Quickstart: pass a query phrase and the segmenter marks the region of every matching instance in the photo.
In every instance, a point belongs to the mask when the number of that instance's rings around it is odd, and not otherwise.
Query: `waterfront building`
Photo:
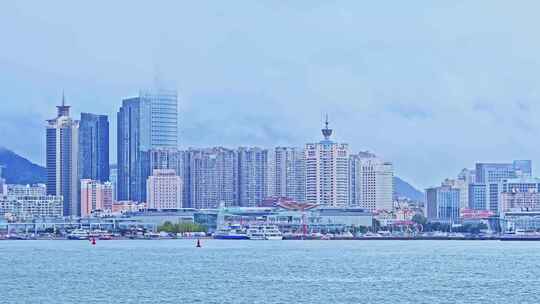
[[[93,212],[100,211],[111,210],[114,202],[113,195],[113,187],[112,183],[108,182],[103,183],[99,181],[87,179],[81,179],[81,217],[87,217],[91,216]]]
[[[269,191],[269,196],[285,197],[300,202],[305,201],[305,165],[303,152],[301,149],[292,147],[276,147],[274,153],[273,171],[274,181],[273,185],[274,189],[273,193]]]
[[[426,189],[426,216],[429,221],[436,222],[457,223],[460,219],[460,193],[459,189],[456,189],[449,186],[440,186]]]
[[[47,195],[62,196],[64,205],[63,210],[64,216],[80,216],[79,193],[79,121],[75,120],[70,117],[70,106],[65,105],[65,99],[63,96],[61,105],[57,107],[57,117],[47,121],[46,132],[46,167],[47,175]]]
[[[17,221],[30,221],[37,218],[55,218],[63,216],[64,206],[62,196],[47,195],[31,196],[0,195],[0,218],[8,217]]]
[[[9,184],[6,188],[7,188],[6,194],[12,196],[20,197],[21,196],[45,196],[47,195],[46,184],[28,185]]]
[[[531,188],[525,191],[522,191],[518,189],[513,189],[510,191],[501,193],[500,215],[503,217],[506,212],[517,211],[540,211],[540,192],[536,189]]]
[[[140,92],[138,97],[124,99],[118,115],[118,200],[132,200],[141,202],[146,199],[146,181],[150,173],[149,156],[148,151],[152,149],[178,149],[178,108],[177,93],[172,91],[159,90],[155,92]]]
[[[80,178],[94,180],[102,182],[107,182],[110,178],[109,155],[109,124],[107,115],[99,115],[87,113],[82,113],[81,116],[79,131],[79,154]]]
[[[269,178],[269,170],[272,166],[273,157],[269,155],[269,151],[261,148],[248,148],[242,147],[237,150],[238,178],[238,196],[239,200],[238,205],[245,207],[255,207],[267,197],[270,196],[268,192],[269,188],[267,187],[270,182],[271,178]]]
[[[324,139],[317,143],[308,143],[305,147],[304,152],[306,179],[306,202],[315,203],[322,206],[343,207],[347,206],[349,202],[349,186],[348,175],[349,173],[348,144],[339,144],[330,140],[332,134],[332,130],[328,128],[328,120],[326,120],[325,127],[322,131]]]
[[[114,201],[112,205],[112,210],[111,210],[113,214],[120,214],[132,212],[138,212],[138,211],[147,209],[147,205],[144,203],[137,202],[133,201]]]
[[[200,209],[207,209],[216,208],[221,205],[230,206],[238,205],[238,162],[237,151],[221,147],[205,149],[191,149],[186,152],[185,163],[188,168],[184,173],[184,182],[189,184],[187,197],[189,202],[185,207]]]
[[[510,232],[514,233],[519,232],[533,232],[540,229],[540,193],[538,188],[531,187],[526,189],[513,188],[500,194],[500,218],[501,230],[504,232]]]
[[[155,169],[152,176],[149,177],[147,183],[147,203],[148,209],[154,209],[158,210],[169,209],[178,209],[182,208],[182,180],[173,169]]]
[[[254,224],[265,224],[276,225],[281,232],[286,233],[300,234],[307,233],[336,233],[348,231],[353,231],[361,227],[368,228],[372,226],[373,220],[373,214],[365,209],[359,208],[314,207],[312,204],[308,204],[310,207],[306,209],[296,204],[289,205],[285,204],[274,207],[232,207],[222,208],[209,212],[217,212],[216,227],[208,227],[211,232],[217,228],[232,225],[246,226]],[[196,223],[200,217],[195,214],[195,219]],[[204,212],[208,214],[209,210]]]
[[[349,205],[367,209],[371,211],[378,210],[393,210],[393,167],[392,163],[383,161],[372,154],[368,155],[364,152],[359,154],[351,155],[349,159]]]

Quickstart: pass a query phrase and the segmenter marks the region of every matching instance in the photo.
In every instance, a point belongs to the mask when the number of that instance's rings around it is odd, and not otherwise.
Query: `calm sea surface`
[[[161,241],[99,241],[95,247],[84,241],[0,241],[0,303],[540,303],[540,242],[456,241],[233,241],[205,240],[201,249],[194,248],[194,241],[184,240]]]

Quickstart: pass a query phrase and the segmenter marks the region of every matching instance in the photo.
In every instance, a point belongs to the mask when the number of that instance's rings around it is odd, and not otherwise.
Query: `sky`
[[[116,159],[116,114],[123,98],[137,95],[139,90],[160,86],[178,90],[180,111],[181,148],[213,146],[299,146],[320,140],[324,114],[328,113],[336,141],[349,143],[352,152],[368,150],[393,163],[396,174],[419,188],[437,185],[446,177],[453,177],[464,167],[473,167],[475,162],[508,162],[514,159],[533,159],[534,169],[539,170],[540,91],[539,1],[158,1],[6,1],[0,3],[0,144],[40,164],[45,162],[45,120],[53,118],[63,90],[74,115],[84,112],[110,115],[111,128],[111,159]]]

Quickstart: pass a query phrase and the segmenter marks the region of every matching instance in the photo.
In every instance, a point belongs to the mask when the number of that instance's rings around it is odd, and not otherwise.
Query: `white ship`
[[[253,225],[248,229],[247,234],[248,238],[251,240],[283,240],[283,235],[275,225]]]
[[[83,229],[75,229],[68,235],[68,239],[73,240],[87,240],[89,237],[89,232]]]

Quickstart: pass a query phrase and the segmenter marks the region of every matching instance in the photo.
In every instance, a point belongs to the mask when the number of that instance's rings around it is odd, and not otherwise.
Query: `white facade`
[[[173,169],[159,169],[153,171],[153,175],[148,178],[147,185],[147,205],[149,209],[156,209],[160,210],[165,209],[178,209],[182,208],[182,180]]]
[[[66,216],[80,216],[79,191],[79,121],[72,119],[69,115],[70,107],[66,105],[63,97],[62,105],[57,106],[57,117],[47,121],[46,130],[46,158],[47,180],[47,195],[63,196],[64,200],[64,209],[63,214]]]
[[[29,220],[36,218],[51,217],[63,217],[63,198],[60,196],[45,195],[41,196],[22,196],[0,195],[0,217],[5,217],[10,216],[20,221]]]
[[[350,205],[366,209],[371,211],[376,210],[393,210],[393,167],[392,163],[384,161],[375,157],[365,157],[362,155],[351,155],[350,162],[351,171],[349,176],[350,180]]]
[[[348,175],[349,171],[348,154],[348,145],[335,143],[328,138],[332,135],[332,130],[328,128],[328,123],[327,121],[326,128],[322,130],[325,139],[317,143],[310,143],[305,146],[304,153],[306,176],[306,202],[315,203],[322,206],[343,207],[348,206],[349,194]]]
[[[10,184],[8,185],[7,186],[7,195],[16,196],[46,196],[46,185],[44,184],[30,185],[24,185]]]

